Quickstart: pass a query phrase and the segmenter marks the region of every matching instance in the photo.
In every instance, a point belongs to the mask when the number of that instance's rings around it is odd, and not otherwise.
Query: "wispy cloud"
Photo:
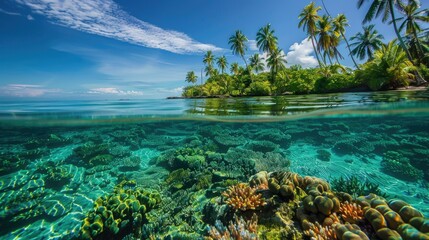
[[[17,16],[21,16],[21,14],[19,13],[7,11],[3,9],[0,8],[0,13],[3,13],[9,15]]]
[[[16,2],[31,8],[33,12],[43,15],[50,19],[53,23],[85,32],[111,38],[130,43],[147,47],[161,49],[176,53],[189,53],[204,52],[208,50],[222,50],[214,45],[201,43],[180,32],[163,29],[141,20],[137,19],[121,9],[113,0],[15,0]]]
[[[117,84],[119,83],[124,84],[128,87],[132,86],[137,88],[148,87],[153,87],[158,84],[163,83],[180,81],[185,79],[186,73],[193,66],[183,65],[179,65],[165,61],[161,59],[136,53],[132,53],[124,52],[120,54],[94,48],[67,46],[62,45],[54,47],[55,50],[71,53],[85,58],[95,63],[95,71],[108,77],[112,81],[109,83]]]
[[[296,65],[300,65],[304,68],[314,67],[318,64],[317,60],[314,56],[310,55],[314,52],[311,41],[308,39],[304,39],[299,43],[295,43],[289,48],[289,52],[286,55],[286,59],[288,63],[288,66]]]
[[[248,40],[248,45],[247,43],[249,50],[253,51],[257,51],[260,49],[258,49],[256,40]]]
[[[34,20],[34,17],[30,15],[27,15],[27,20],[31,21]]]
[[[129,90],[121,90],[117,88],[109,87],[105,87],[107,88],[95,88],[91,89],[86,93],[91,94],[104,94],[111,95],[130,96],[141,96],[145,94],[141,91]]]
[[[19,84],[8,84],[8,85],[1,87],[0,86],[0,91],[1,95],[11,96],[18,97],[37,97],[45,95],[49,93],[58,93],[62,91],[60,89],[56,89],[46,88],[42,85]]]

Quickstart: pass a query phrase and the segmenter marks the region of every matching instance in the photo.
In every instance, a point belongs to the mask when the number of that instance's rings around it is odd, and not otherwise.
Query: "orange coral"
[[[350,203],[346,201],[345,203],[341,203],[340,208],[340,212],[342,217],[345,222],[348,222],[352,224],[356,223],[362,220],[363,220],[364,214],[364,213],[361,206],[355,203]]]
[[[256,209],[257,207],[264,206],[266,203],[262,197],[262,195],[256,193],[257,188],[253,188],[244,183],[240,183],[234,186],[230,186],[224,193],[223,191],[222,195],[227,198],[225,202],[231,206],[235,209],[238,209],[244,211],[251,209],[252,210]]]
[[[333,228],[333,226],[324,226],[326,227],[321,226],[318,222],[314,223],[316,224],[310,223],[310,229],[304,231],[304,234],[310,237],[315,240],[333,240],[337,239],[336,234]]]

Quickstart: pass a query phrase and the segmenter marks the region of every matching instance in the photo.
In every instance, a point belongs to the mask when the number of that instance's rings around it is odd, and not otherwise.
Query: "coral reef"
[[[210,228],[209,235],[206,239],[211,240],[220,240],[224,239],[237,240],[258,240],[259,238],[257,234],[257,226],[258,220],[256,214],[254,214],[251,219],[247,221],[240,217],[235,216],[235,221],[230,221],[228,228],[224,227],[220,221],[217,221],[215,226]]]
[[[347,178],[343,178],[342,176],[340,177],[332,180],[330,184],[333,190],[339,192],[343,192],[351,194],[353,196],[358,196],[367,195],[371,193],[378,195],[378,196],[387,197],[387,195],[380,190],[379,185],[373,183],[367,180],[363,182],[363,181],[359,180],[356,176],[352,176]]]
[[[414,181],[419,180],[423,178],[423,174],[422,170],[420,170],[411,165],[409,159],[405,157],[399,153],[394,151],[389,151],[383,155],[383,159],[381,162],[382,170],[387,173],[393,176],[403,180],[410,181]]]
[[[135,237],[141,236],[141,228],[146,220],[146,213],[155,207],[161,201],[160,196],[157,192],[149,191],[137,188],[134,182],[123,181],[116,186],[114,193],[97,199],[94,204],[94,209],[89,211],[86,218],[83,221],[79,237],[82,239],[102,239],[121,238],[132,233]]]
[[[237,210],[245,211],[248,210],[254,210],[266,204],[263,199],[261,194],[257,193],[257,189],[249,186],[249,185],[242,183],[230,187],[221,195],[225,197],[225,202],[233,208]]]
[[[343,203],[341,203],[339,211],[341,214],[342,219],[346,222],[353,224],[357,223],[363,220],[364,218],[364,212],[361,206],[355,203],[350,203],[347,201]]]

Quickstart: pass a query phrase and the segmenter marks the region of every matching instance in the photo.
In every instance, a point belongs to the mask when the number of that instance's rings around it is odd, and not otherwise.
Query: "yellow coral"
[[[264,206],[266,203],[262,197],[262,195],[256,193],[257,188],[253,188],[244,183],[240,183],[234,186],[231,186],[224,192],[222,194],[226,199],[226,203],[231,206],[235,209],[238,209],[243,211],[256,209],[257,207]]]

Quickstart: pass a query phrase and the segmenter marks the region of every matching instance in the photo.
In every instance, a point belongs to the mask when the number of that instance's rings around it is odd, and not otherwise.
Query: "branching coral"
[[[334,229],[333,230],[332,226],[325,226],[325,227],[316,222],[315,224],[311,223],[310,224],[310,229],[304,231],[304,234],[310,237],[315,240],[332,240],[337,239]]]
[[[364,219],[364,213],[361,206],[355,203],[344,202],[346,203],[341,203],[340,208],[341,215],[344,221],[351,223],[356,223]]]
[[[266,204],[261,194],[257,194],[256,191],[257,189],[250,186],[244,183],[240,183],[234,186],[231,186],[224,192],[222,194],[226,199],[226,203],[231,206],[235,209],[244,211],[249,210],[253,210],[257,208]]]
[[[259,239],[257,233],[257,223],[258,219],[256,214],[254,214],[251,219],[247,221],[242,218],[235,217],[235,222],[231,221],[226,229],[220,221],[216,221],[216,226],[210,228],[208,240],[255,240]]]

